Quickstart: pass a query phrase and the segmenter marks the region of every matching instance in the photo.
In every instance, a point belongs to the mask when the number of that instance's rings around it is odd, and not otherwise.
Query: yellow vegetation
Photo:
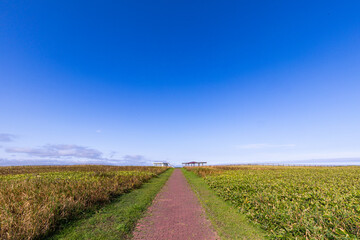
[[[166,168],[152,167],[121,167],[109,166],[79,165],[77,166],[60,166],[0,167],[0,239],[33,239],[45,235],[56,228],[60,222],[78,215],[97,204],[107,202],[113,197],[137,187],[149,179],[166,170]]]

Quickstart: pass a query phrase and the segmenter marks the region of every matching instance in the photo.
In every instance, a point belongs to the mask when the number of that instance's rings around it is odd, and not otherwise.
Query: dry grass
[[[144,167],[123,167],[101,166],[89,166],[51,166],[29,167],[0,167],[0,239],[32,239],[44,236],[55,229],[61,221],[74,217],[97,204],[107,202],[113,197],[137,187],[149,179],[166,170],[166,168]]]
[[[119,171],[148,171],[155,172],[162,168],[154,167],[130,166],[118,166],[96,165],[67,165],[65,166],[20,166],[0,167],[0,176],[12,174],[23,174],[34,173],[57,172],[67,172],[72,171],[83,172],[96,171],[100,172]]]

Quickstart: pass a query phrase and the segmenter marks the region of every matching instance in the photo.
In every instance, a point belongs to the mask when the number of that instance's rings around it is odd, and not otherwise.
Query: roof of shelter
[[[190,162],[185,162],[182,164],[191,164],[204,163],[208,163],[206,162],[197,162],[194,161]]]

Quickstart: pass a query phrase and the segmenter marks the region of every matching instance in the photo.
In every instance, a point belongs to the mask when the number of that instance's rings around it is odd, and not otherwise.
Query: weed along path
[[[206,219],[204,211],[197,198],[191,189],[180,169],[176,169],[171,176],[163,188],[159,193],[145,215],[138,223],[134,232],[134,239],[138,240],[143,239],[150,240],[154,239],[158,240],[165,239],[177,239],[181,240],[190,239],[203,240],[220,239],[216,233],[212,228],[210,221]]]

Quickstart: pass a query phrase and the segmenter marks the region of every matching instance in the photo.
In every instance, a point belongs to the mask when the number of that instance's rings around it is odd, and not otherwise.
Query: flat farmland
[[[291,167],[259,166],[219,166],[215,167],[190,167],[186,169],[204,178],[206,182],[220,197],[234,206],[252,222],[265,230],[271,239],[360,239],[360,167]]]
[[[97,205],[109,202],[113,198],[140,186],[141,184],[165,171],[168,168],[154,167],[123,167],[107,166],[79,165],[77,166],[42,166],[0,167],[0,239],[32,239],[42,237],[55,230],[60,223],[68,220],[80,215],[85,211]]]

